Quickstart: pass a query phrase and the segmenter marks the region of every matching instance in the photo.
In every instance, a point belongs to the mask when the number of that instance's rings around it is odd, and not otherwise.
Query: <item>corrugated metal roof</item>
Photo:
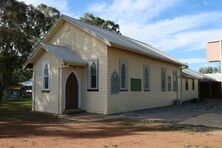
[[[65,63],[70,64],[76,64],[85,65],[86,63],[80,56],[75,54],[72,49],[64,47],[54,45],[44,44],[43,43],[42,47],[47,50],[51,53],[53,54]]]
[[[184,77],[193,78],[203,79],[204,77],[204,75],[193,70],[189,69],[183,69],[182,72],[182,74]]]
[[[215,81],[217,80],[204,74],[202,74],[193,70],[189,69],[183,69],[182,71],[182,75],[185,77],[191,78],[189,77],[193,78],[197,78],[202,80]]]
[[[100,27],[95,26],[85,23],[81,21],[65,15],[62,15],[63,18],[67,21],[75,25],[99,38],[109,45],[109,43],[112,47],[113,45],[116,46],[121,47],[127,50],[127,49],[133,52],[136,52],[144,55],[149,56],[156,59],[161,60],[179,65],[187,66],[187,64],[180,61],[155,48],[150,45],[122,35],[106,30]]]
[[[40,44],[34,51],[30,56],[23,66],[24,68],[28,66],[29,63],[33,63],[33,60],[36,55],[42,50],[40,49],[44,49],[48,52],[54,55],[55,56],[65,64],[75,65],[79,65],[82,66],[86,65],[86,61],[83,60],[80,56],[75,53],[74,52],[72,49],[60,46],[54,45],[44,44]]]

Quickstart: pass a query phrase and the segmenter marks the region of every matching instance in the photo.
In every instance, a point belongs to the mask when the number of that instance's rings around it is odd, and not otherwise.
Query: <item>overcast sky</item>
[[[121,33],[125,35],[142,41],[152,45],[183,61],[188,63],[192,69],[197,70],[202,66],[206,66],[210,65],[206,60],[206,45],[208,41],[217,40],[222,39],[222,0],[108,0],[36,0],[19,0],[30,4],[37,5],[41,3],[57,8],[62,13],[73,17],[78,18],[86,12],[90,12],[103,18],[112,20],[119,24]]]

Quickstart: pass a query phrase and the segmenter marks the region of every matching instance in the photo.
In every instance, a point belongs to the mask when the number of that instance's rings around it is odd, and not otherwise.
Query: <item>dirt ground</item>
[[[178,148],[182,147],[209,148],[222,148],[222,130],[218,129],[198,126],[177,125],[177,124],[166,122],[155,122],[138,120],[120,119],[115,119],[99,122],[91,122],[69,121],[51,116],[42,114],[24,111],[26,112],[12,112],[5,114],[0,114],[0,147],[3,148],[7,147],[10,148],[28,148],[32,147],[37,148],[41,147],[68,148],[101,148],[128,147],[161,148]],[[7,118],[2,117],[7,115]]]

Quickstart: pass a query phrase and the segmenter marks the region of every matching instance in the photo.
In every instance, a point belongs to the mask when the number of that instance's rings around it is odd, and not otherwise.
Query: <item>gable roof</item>
[[[34,63],[34,60],[36,56],[37,56],[40,51],[41,53],[41,49],[43,49],[52,54],[55,56],[65,64],[83,65],[86,65],[86,63],[80,56],[75,54],[72,49],[60,46],[54,45],[45,44],[41,44],[31,55],[24,65],[25,68],[29,63]]]
[[[187,64],[182,62],[175,58],[170,56],[163,52],[155,48],[150,45],[134,39],[106,30],[100,27],[95,26],[85,23],[81,21],[65,15],[62,15],[55,24],[57,24],[61,21],[66,21],[84,31],[90,34],[106,44],[108,46],[112,46],[121,48],[125,50],[129,50],[129,51],[144,55],[159,60],[171,63],[182,66],[188,67],[188,65]],[[46,34],[45,40],[49,39],[50,33],[56,25],[54,25],[54,27],[49,32],[47,36]]]

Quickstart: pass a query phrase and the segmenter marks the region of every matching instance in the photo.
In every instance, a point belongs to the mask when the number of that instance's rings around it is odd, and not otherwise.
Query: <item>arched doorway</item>
[[[78,92],[79,94],[78,82],[77,78],[74,73],[71,73],[68,77],[66,83],[66,98],[65,109],[67,110],[74,109],[78,109],[78,102],[79,104],[78,99],[79,95]]]

